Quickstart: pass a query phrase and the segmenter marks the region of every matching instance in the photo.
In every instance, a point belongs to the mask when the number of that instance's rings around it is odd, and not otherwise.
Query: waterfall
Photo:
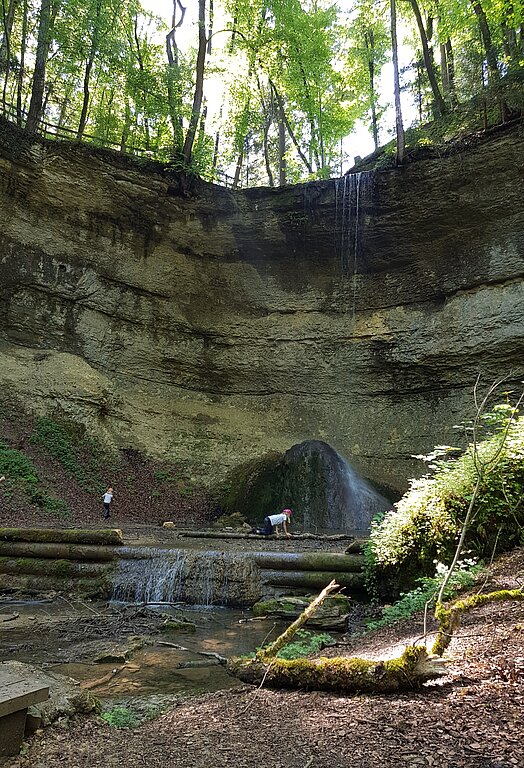
[[[352,280],[353,292],[353,313],[355,310],[359,265],[362,246],[362,237],[364,226],[364,204],[369,201],[372,189],[372,174],[368,172],[359,172],[355,174],[347,174],[340,178],[335,179],[335,251],[339,258],[343,274]]]
[[[123,548],[118,570],[114,575],[112,601],[141,604],[143,603],[183,602],[196,605],[239,605],[256,601],[260,595],[260,577],[259,570],[253,560],[242,553],[200,551],[176,549],[143,548],[132,549]]]

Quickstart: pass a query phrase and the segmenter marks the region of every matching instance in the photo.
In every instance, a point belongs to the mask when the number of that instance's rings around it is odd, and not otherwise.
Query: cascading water
[[[358,535],[367,535],[371,521],[376,514],[391,507],[391,502],[379,493],[339,454],[330,446],[322,441],[312,440],[294,446],[286,452],[284,459],[284,483],[282,492],[285,503],[297,507],[297,522],[302,525],[304,530],[313,532],[342,531]]]
[[[200,551],[178,549],[137,548],[123,549],[118,571],[114,574],[112,601],[139,604],[153,604],[183,602],[195,605],[238,605],[256,601],[260,596],[260,572],[253,560],[240,553]]]
[[[353,289],[352,304],[354,313],[355,309],[358,280],[358,274],[364,225],[364,204],[369,201],[372,190],[372,174],[368,172],[359,172],[355,174],[347,174],[340,178],[335,179],[335,251],[339,257],[342,271],[346,276],[352,279]]]

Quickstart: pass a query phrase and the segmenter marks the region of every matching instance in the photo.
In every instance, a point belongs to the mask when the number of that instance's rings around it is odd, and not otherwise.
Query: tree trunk
[[[205,24],[205,0],[199,0],[199,18],[198,22],[199,32],[199,43],[197,57],[195,90],[190,121],[185,140],[183,150],[183,158],[187,167],[190,164],[201,108],[203,96],[203,88],[205,60],[207,44]]]
[[[86,63],[83,85],[83,100],[81,113],[76,139],[81,140],[86,126],[90,94],[90,79],[91,73],[98,47],[100,20],[102,0],[97,0],[96,13],[93,21],[93,25],[90,49]]]
[[[410,0],[411,7],[415,16],[421,40],[424,63],[428,76],[434,100],[434,112],[437,117],[446,113],[446,106],[439,88],[433,63],[430,51],[426,32],[417,0]]]
[[[23,109],[22,105],[23,87],[23,81],[25,70],[25,57],[27,42],[28,12],[28,0],[24,0],[23,7],[22,29],[20,53],[20,65],[17,82],[17,121],[19,126],[22,126],[23,122]]]
[[[175,158],[178,159],[182,156],[183,144],[183,127],[180,106],[181,108],[180,99],[176,88],[179,78],[179,68],[178,49],[176,41],[176,29],[183,24],[185,13],[185,7],[181,5],[180,0],[173,0],[173,7],[172,28],[166,37],[166,50],[168,61],[168,67],[167,82],[169,110],[173,131],[173,143]],[[180,19],[177,21],[177,8],[180,8],[181,12]]]
[[[480,0],[471,0],[475,14],[478,22],[482,40],[484,47],[488,69],[492,81],[496,84],[500,81],[500,74],[499,70],[496,50],[492,40],[491,32],[487,20],[485,12],[481,4]]]
[[[449,37],[445,44],[446,53],[447,69],[450,99],[452,107],[456,107],[459,103],[456,90],[455,75],[455,70],[454,55],[451,41]]]
[[[4,112],[6,107],[6,98],[7,88],[10,70],[11,48],[11,34],[16,10],[19,4],[20,0],[11,0],[7,9],[7,14],[4,9],[3,21],[4,33],[0,45],[0,72],[4,70],[4,82],[2,98]]]
[[[374,33],[371,28],[364,34],[364,39],[367,52],[370,89],[371,117],[372,119],[372,132],[375,150],[377,150],[379,146],[378,131],[378,123],[376,107],[375,74],[375,56]]]
[[[398,57],[397,30],[396,11],[396,0],[390,0],[391,22],[392,60],[393,60],[394,90],[395,113],[396,119],[396,130],[397,146],[396,159],[397,165],[401,165],[404,161],[405,147],[405,142],[400,95],[400,83]]]
[[[277,109],[278,119],[278,149],[279,171],[279,186],[281,187],[285,186],[287,182],[286,173],[287,168],[286,157],[286,142],[285,119],[283,104],[279,100]]]
[[[40,15],[38,30],[37,44],[30,105],[26,125],[26,130],[30,133],[36,133],[42,114],[42,104],[45,85],[46,67],[49,50],[51,43],[51,33],[54,23],[54,19],[58,10],[59,0],[41,0]]]
[[[278,105],[279,114],[295,147],[300,158],[310,174],[313,174],[313,169],[311,163],[310,163],[300,147],[286,114],[283,100],[273,81],[269,80],[270,86],[271,87]]]
[[[237,162],[236,164],[234,177],[233,181],[232,186],[235,190],[238,186],[240,181],[240,177],[243,163],[244,155],[244,147],[243,145],[237,158]]]

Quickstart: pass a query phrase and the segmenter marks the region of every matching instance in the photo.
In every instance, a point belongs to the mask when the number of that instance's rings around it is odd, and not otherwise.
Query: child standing
[[[103,509],[104,507],[103,516],[104,519],[110,519],[110,507],[114,496],[113,487],[108,487],[106,491],[103,495]]]

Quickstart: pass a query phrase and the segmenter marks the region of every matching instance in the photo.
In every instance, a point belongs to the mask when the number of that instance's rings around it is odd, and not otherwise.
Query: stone
[[[350,599],[342,595],[336,595],[327,597],[311,618],[307,622],[307,626],[335,631],[344,631],[347,627],[347,619],[350,606]],[[286,619],[290,622],[299,616],[312,600],[307,597],[281,597],[261,600],[253,606],[253,616],[266,616]]]

